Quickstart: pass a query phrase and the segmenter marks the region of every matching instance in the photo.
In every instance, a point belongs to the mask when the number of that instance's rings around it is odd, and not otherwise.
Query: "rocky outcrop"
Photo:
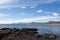
[[[48,34],[42,35],[38,34],[37,30],[38,31],[36,28],[24,28],[20,29],[12,28],[14,29],[7,28],[3,28],[1,29],[0,30],[0,40],[60,40],[60,37],[53,34]]]

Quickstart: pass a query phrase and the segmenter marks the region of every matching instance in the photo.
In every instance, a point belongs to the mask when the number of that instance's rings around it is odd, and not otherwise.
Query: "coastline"
[[[57,24],[53,23],[51,24],[42,24],[44,25],[55,26],[60,26],[60,24]]]
[[[0,30],[0,40],[60,40],[60,36],[58,36],[54,34],[43,34],[45,35],[38,34],[38,30],[34,28],[24,28],[20,29],[14,28],[13,29],[9,28],[3,28],[1,29]]]

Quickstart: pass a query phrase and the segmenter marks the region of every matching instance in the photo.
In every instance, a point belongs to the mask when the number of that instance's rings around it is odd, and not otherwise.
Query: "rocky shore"
[[[24,28],[20,29],[14,28],[13,29],[9,28],[3,28],[1,29],[0,30],[0,40],[60,40],[60,36],[58,36],[54,34],[48,34],[42,35],[38,34],[38,30],[35,28]]]

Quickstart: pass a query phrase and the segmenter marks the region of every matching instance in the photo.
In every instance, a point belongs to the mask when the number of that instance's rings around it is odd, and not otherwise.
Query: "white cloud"
[[[35,8],[35,6],[31,6],[30,8]]]
[[[9,20],[11,21],[8,20],[6,21],[0,21],[0,24],[11,24],[15,22],[13,21]]]
[[[34,6],[34,7],[41,4],[50,3],[58,0],[0,0],[0,8],[10,8],[21,7],[26,8],[26,6],[30,6],[30,7]]]
[[[37,10],[38,14],[39,13],[43,12],[43,10]]]
[[[12,1],[9,0],[0,0],[0,4],[8,3]]]
[[[57,20],[60,16],[54,17],[56,16],[38,16],[40,17],[28,18],[27,18],[19,20],[10,20],[0,21],[0,24],[6,24],[17,23],[21,22],[25,23],[34,22],[44,22],[51,21],[55,20],[53,21]]]
[[[45,22],[50,20],[48,19],[53,19],[57,17],[49,16],[38,16],[40,17],[30,18],[18,20],[15,21],[15,23],[22,22],[28,23],[29,22]]]
[[[56,17],[50,16],[38,16],[40,17],[31,18],[25,19],[20,21],[23,22],[41,22],[41,20],[48,20]],[[19,21],[19,20],[18,19],[18,21]]]
[[[54,16],[58,16],[58,13],[55,12],[51,14]]]
[[[4,17],[9,16],[8,14],[0,13],[0,17]]]
[[[27,7],[20,7],[24,9]]]

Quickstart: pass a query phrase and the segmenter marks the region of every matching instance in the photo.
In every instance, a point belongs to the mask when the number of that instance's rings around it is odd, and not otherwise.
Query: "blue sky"
[[[60,17],[59,19],[60,15],[60,0],[0,0],[0,24],[12,23],[25,22],[41,22],[54,21],[60,21]]]

